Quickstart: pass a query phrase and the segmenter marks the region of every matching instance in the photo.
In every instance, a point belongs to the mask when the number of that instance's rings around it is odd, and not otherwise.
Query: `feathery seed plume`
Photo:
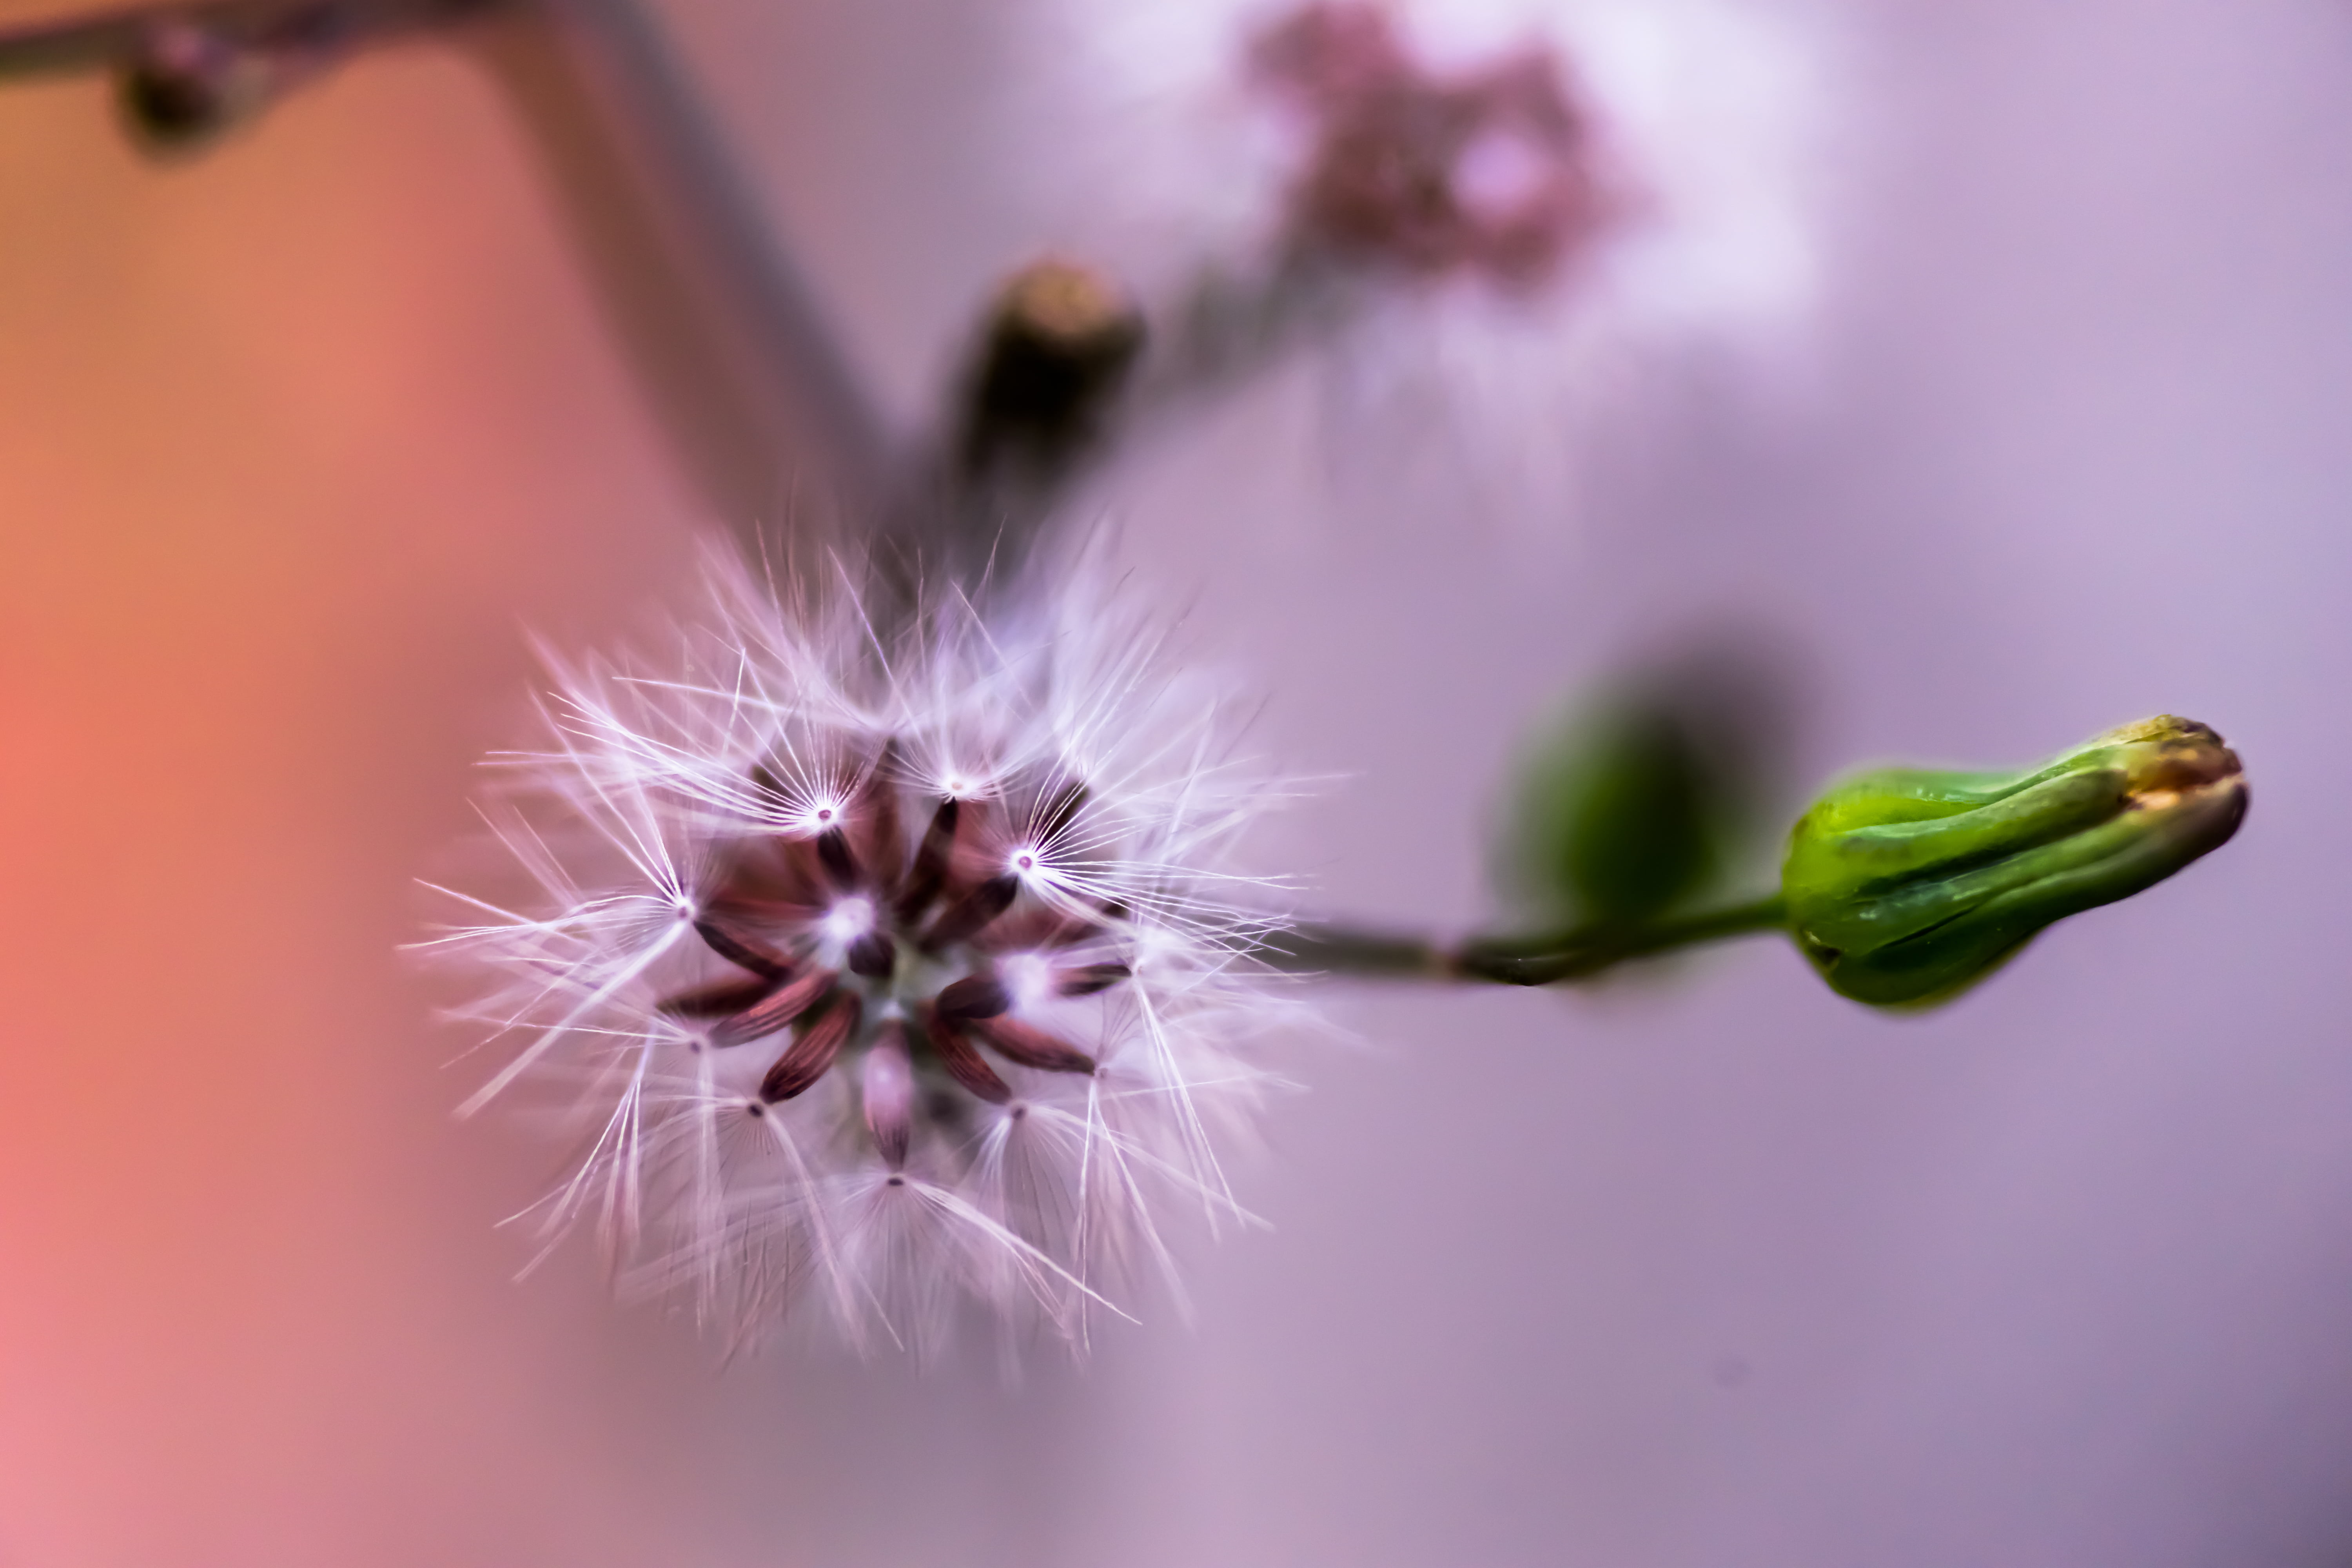
[[[740,567],[714,559],[709,608],[666,660],[559,668],[546,749],[496,759],[515,786],[490,818],[530,887],[511,901],[454,892],[470,917],[431,945],[490,983],[467,1016],[487,1026],[504,1060],[465,1108],[523,1091],[568,1104],[584,1141],[576,1166],[531,1215],[550,1241],[592,1218],[630,1284],[686,1296],[740,1336],[804,1300],[856,1343],[936,1348],[965,1296],[1083,1345],[1089,1320],[1171,1261],[1162,1209],[1188,1205],[1215,1226],[1248,1217],[1230,1191],[1216,1152],[1273,1082],[1251,1048],[1296,1005],[1249,952],[1268,929],[1269,884],[1229,868],[1233,840],[1279,791],[1234,753],[1225,705],[1167,668],[1160,638],[1104,594],[1065,593],[1042,620],[983,619],[961,597],[935,603],[899,637],[878,633],[850,602],[783,604]]]

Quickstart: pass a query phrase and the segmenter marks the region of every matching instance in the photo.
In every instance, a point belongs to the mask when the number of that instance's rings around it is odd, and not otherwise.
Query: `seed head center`
[[[873,931],[877,912],[873,903],[866,897],[850,897],[843,900],[829,909],[820,922],[821,934],[829,942],[841,944],[851,942]]]

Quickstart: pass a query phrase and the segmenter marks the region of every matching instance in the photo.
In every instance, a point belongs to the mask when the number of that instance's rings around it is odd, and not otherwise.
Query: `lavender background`
[[[1431,517],[1374,503],[1311,375],[1276,380],[1106,479],[1098,497],[1139,577],[1188,605],[1200,649],[1271,694],[1257,741],[1301,770],[1353,775],[1267,839],[1346,909],[1454,924],[1479,915],[1482,822],[1517,731],[1580,673],[1724,617],[1779,632],[1816,680],[1807,773],[1879,754],[2020,760],[2158,709],[2211,721],[2247,757],[2257,804],[2239,843],[2156,893],[2057,931],[1979,994],[1919,1020],[1863,1014],[1769,945],[1729,953],[1676,989],[1572,997],[1349,991],[1337,1009],[1368,1045],[1308,1050],[1244,1191],[1278,1228],[1194,1254],[1198,1317],[1112,1336],[1090,1370],[913,1369],[777,1355],[722,1369],[681,1328],[605,1305],[583,1257],[514,1289],[515,1246],[485,1226],[535,1189],[541,1161],[510,1129],[451,1126],[426,990],[390,954],[419,916],[404,882],[462,831],[470,759],[513,732],[528,673],[518,622],[573,640],[620,635],[682,561],[695,510],[613,357],[499,106],[462,65],[419,49],[339,78],[205,166],[156,174],[120,155],[88,89],[0,97],[0,659],[11,1041],[0,1074],[0,1563],[107,1563],[1523,1564],[1824,1568],[2336,1563],[2352,1542],[2352,1060],[2336,1012],[2345,841],[2346,414],[2352,393],[2352,11],[2310,0],[1984,1],[1827,10],[1850,106],[1831,291],[1800,394],[1694,355],[1595,446],[1574,517]],[[1005,14],[946,0],[692,1],[674,13],[861,353],[910,409],[992,278],[1066,221],[1003,177],[1004,95],[1027,89]]]

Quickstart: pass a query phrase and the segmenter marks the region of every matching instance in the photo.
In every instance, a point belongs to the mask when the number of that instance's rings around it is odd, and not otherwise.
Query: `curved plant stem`
[[[1257,956],[1286,972],[1413,980],[1543,985],[1586,979],[1628,961],[1785,927],[1785,902],[1776,894],[1747,902],[1665,919],[1640,927],[1587,927],[1530,937],[1475,938],[1454,945],[1329,923],[1307,923],[1265,940]]]
[[[580,241],[593,282],[668,431],[711,504],[757,547],[761,525],[831,523],[862,535],[896,502],[902,446],[874,402],[693,82],[651,12],[635,0],[507,0],[493,25],[473,30],[481,52],[534,138]]]
[[[0,81],[122,69],[131,67],[159,28],[174,25],[198,27],[226,41],[250,47],[281,47],[294,44],[342,50],[446,24],[487,8],[495,0],[214,0],[211,4],[144,5],[23,24],[0,30]]]

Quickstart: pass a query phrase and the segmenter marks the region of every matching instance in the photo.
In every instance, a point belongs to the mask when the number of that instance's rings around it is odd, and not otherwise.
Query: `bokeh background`
[[[2056,931],[1983,992],[1928,1018],[1887,1019],[1843,1005],[1769,945],[1596,997],[1345,991],[1334,1009],[1365,1043],[1306,1050],[1244,1191],[1276,1227],[1192,1256],[1197,1315],[1112,1335],[1086,1372],[719,1355],[683,1325],[608,1303],[583,1247],[520,1286],[520,1240],[490,1226],[535,1193],[551,1156],[512,1126],[453,1123],[460,1048],[397,949],[425,918],[412,879],[467,832],[474,758],[517,734],[532,678],[526,628],[573,646],[625,636],[684,574],[701,509],[617,356],[511,117],[466,59],[425,45],[368,60],[188,167],[142,165],[88,83],[0,91],[0,1563],[15,1568],[678,1564],[1756,1568],[2143,1568],[2352,1563],[2352,1049],[2343,1020],[2352,466],[2352,9],[2334,0],[1852,0],[1811,8],[1842,100],[1822,309],[1786,385],[1684,355],[1583,456],[1576,503],[1518,518],[1370,504],[1318,375],[1277,376],[1104,479],[1095,501],[1140,581],[1188,609],[1193,645],[1268,697],[1255,739],[1295,768],[1346,777],[1268,840],[1341,909],[1457,926],[1480,915],[1484,827],[1518,733],[1579,679],[1698,626],[1761,627],[1809,673],[1808,773],[1876,755],[2020,761],[2159,709],[2211,721],[2247,757],[2257,805],[2239,842],[2155,893]],[[870,373],[912,411],[996,275],[1069,228],[1009,126],[1052,124],[1055,87],[1013,0],[677,0],[668,14]]]

